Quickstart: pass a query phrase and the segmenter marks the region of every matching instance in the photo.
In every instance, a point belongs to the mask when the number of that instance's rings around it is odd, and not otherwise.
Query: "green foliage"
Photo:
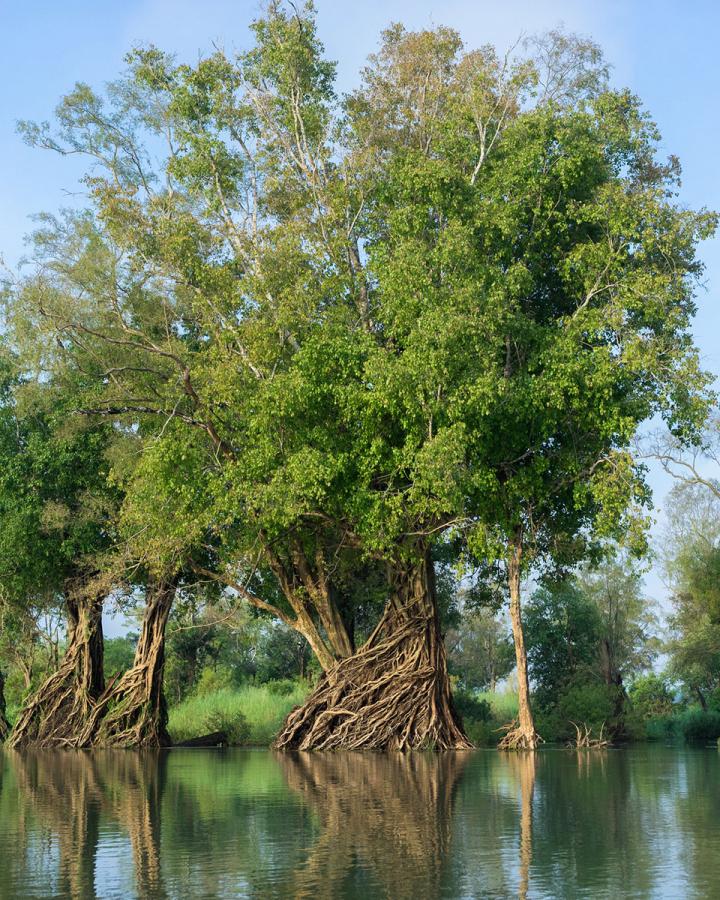
[[[486,722],[491,718],[492,712],[491,704],[486,699],[478,699],[476,695],[463,691],[456,691],[454,694],[454,701],[457,710],[464,719],[469,719],[479,722]]]
[[[132,667],[138,638],[138,634],[129,634],[120,637],[108,638],[104,639],[104,670],[106,679],[113,678]]]
[[[572,680],[586,680],[597,672],[599,664],[600,618],[596,606],[573,581],[565,581],[550,586],[538,588],[526,608],[524,615],[529,672],[540,704],[551,705]]]
[[[683,687],[686,698],[694,700],[702,698],[701,703],[720,688],[720,623],[717,619],[715,605],[717,586],[714,580],[720,552],[720,507],[717,497],[703,486],[682,484],[672,490],[668,507],[669,521],[665,565],[672,589],[673,611],[669,619],[670,632],[667,648],[669,656],[668,674]]]
[[[265,685],[271,694],[281,696],[288,696],[294,693],[298,688],[298,683],[288,678],[288,679],[269,681]]]
[[[204,720],[207,733],[224,732],[227,736],[228,744],[235,746],[243,746],[249,742],[251,734],[251,728],[245,716],[239,711],[216,707],[209,712]]]
[[[491,611],[482,608],[474,609],[465,604],[454,626],[446,635],[446,645],[448,649],[448,663],[450,673],[456,675],[466,691],[491,689],[512,670],[515,663],[513,646],[507,625],[503,625]]]
[[[541,707],[538,713],[536,726],[546,741],[565,741],[576,737],[573,722],[579,726],[588,725],[597,737],[603,725],[606,734],[613,721],[616,705],[616,696],[617,688],[596,682],[572,683],[558,696],[555,703],[550,707]]]
[[[703,710],[696,707],[682,711],[671,717],[660,718],[648,723],[647,731],[650,738],[659,739],[681,739],[691,743],[702,743],[716,741],[720,736],[720,710]]]
[[[208,667],[203,668],[193,690],[194,694],[199,697],[207,696],[232,685],[232,676],[229,670],[223,667]],[[213,730],[223,730],[221,729],[210,729]]]
[[[667,679],[661,675],[649,674],[635,679],[630,687],[628,692],[632,707],[634,713],[645,721],[649,719],[670,716],[673,710],[673,697]]]

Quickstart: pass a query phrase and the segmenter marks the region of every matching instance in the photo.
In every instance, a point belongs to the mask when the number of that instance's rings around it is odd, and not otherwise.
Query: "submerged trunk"
[[[509,729],[498,745],[499,749],[527,749],[534,750],[538,745],[540,739],[535,730],[530,701],[530,697],[527,659],[521,613],[520,585],[521,577],[521,559],[522,549],[521,538],[518,533],[513,543],[508,561],[508,581],[510,597],[510,616],[515,650],[518,686],[518,723]]]
[[[289,715],[275,743],[276,749],[299,750],[340,749],[356,750],[471,749],[452,701],[444,647],[437,615],[433,563],[426,551],[418,563],[395,573],[391,598],[380,622],[366,644],[354,654],[339,661],[325,674],[306,703]]]
[[[13,748],[35,745],[42,747],[74,745],[76,738],[88,721],[104,688],[102,614],[103,598],[88,599],[81,594],[69,592],[66,600],[68,619],[68,646],[57,670],[47,678],[27,700],[9,739],[9,746]]]
[[[10,726],[6,716],[6,703],[4,691],[4,673],[0,670],[0,743],[5,741],[10,731]]]
[[[165,747],[171,743],[167,728],[167,707],[163,689],[165,631],[175,594],[175,585],[161,583],[148,590],[148,597],[141,632],[132,667],[121,675],[119,679],[108,687],[98,702],[77,742],[78,746]]]

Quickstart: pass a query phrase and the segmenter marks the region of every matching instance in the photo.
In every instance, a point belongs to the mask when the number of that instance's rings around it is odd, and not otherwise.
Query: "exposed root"
[[[444,649],[434,613],[405,614],[400,618],[391,606],[367,644],[354,655],[342,660],[324,676],[307,702],[289,715],[274,745],[276,749],[291,750],[456,750],[472,749],[452,702]]]
[[[165,629],[174,597],[174,587],[162,585],[149,595],[143,622],[141,636],[137,646],[133,666],[114,683],[109,685],[98,701],[77,737],[75,745],[81,747],[97,746],[108,747],[151,747],[158,748],[170,746],[171,740],[167,729],[168,713],[162,686],[164,666],[164,651]]]
[[[534,750],[538,748],[539,744],[544,742],[541,736],[535,731],[533,727],[524,727],[520,726],[517,719],[499,729],[506,732],[504,736],[498,744],[498,750],[505,751]]]
[[[9,747],[16,749],[31,745],[39,747],[67,747],[76,745],[77,736],[83,729],[94,710],[104,684],[103,667],[102,599],[88,601],[76,596],[68,598],[68,648],[57,670],[48,677],[28,699],[8,740]]]
[[[610,740],[604,737],[605,722],[601,726],[599,736],[596,738],[592,736],[592,728],[583,722],[581,726],[572,721],[571,722],[576,731],[576,738],[567,742],[567,747],[573,749],[604,749],[610,746]]]

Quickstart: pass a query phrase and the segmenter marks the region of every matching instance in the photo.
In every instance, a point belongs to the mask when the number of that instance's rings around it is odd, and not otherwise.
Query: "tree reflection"
[[[520,874],[518,896],[521,900],[525,900],[528,894],[533,847],[533,798],[535,786],[537,760],[537,753],[520,752],[511,754],[507,758],[508,764],[518,782],[520,799],[519,846],[519,852]]]
[[[450,844],[455,791],[469,755],[461,753],[428,754],[363,754],[286,753],[276,755],[290,788],[299,794],[318,817],[322,830],[303,864],[292,875],[286,890],[286,896],[326,898],[345,896],[352,892],[351,884],[361,873],[370,878],[383,895],[396,899],[439,896]]]
[[[720,858],[715,851],[720,840],[720,767],[717,752],[638,748],[598,753],[551,750],[533,754],[300,754],[230,751],[0,753],[0,896],[171,898],[235,896],[253,898],[387,898],[578,896],[682,896],[684,892],[711,896],[720,879]]]
[[[99,837],[99,830],[102,796],[94,771],[83,753],[27,753],[13,752],[9,755],[13,765],[19,798],[24,805],[30,805],[29,813],[37,822],[46,838],[47,860],[37,858],[39,865],[57,858],[58,896],[92,898],[97,897],[94,878]]]
[[[129,751],[104,751],[88,756],[98,775],[98,780],[102,787],[106,809],[127,833],[131,844],[137,893],[141,897],[163,898],[167,895],[163,884],[160,857],[161,802],[167,779],[167,751],[158,750],[141,752]]]
[[[159,847],[160,805],[167,763],[162,754],[125,752],[91,753],[72,751],[33,753],[14,752],[7,754],[8,768],[13,772],[17,796],[18,822],[15,865],[22,861],[15,876],[17,883],[42,882],[57,884],[57,896],[93,898],[102,894],[96,882],[98,852],[102,818],[105,841],[111,838],[121,869],[127,866],[122,847],[123,839],[128,839],[132,852],[132,876],[137,897],[165,897],[162,885]],[[0,879],[0,895],[5,887]]]

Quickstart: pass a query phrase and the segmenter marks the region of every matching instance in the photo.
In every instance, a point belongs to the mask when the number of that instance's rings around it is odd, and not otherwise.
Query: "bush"
[[[687,710],[676,717],[677,726],[682,737],[689,742],[697,742],[716,741],[720,736],[720,711],[714,710],[704,710],[695,708]]]
[[[278,680],[270,681],[265,686],[270,693],[275,696],[287,696],[298,690],[298,682],[291,679],[280,679]]]
[[[194,690],[195,696],[207,696],[216,692],[232,686],[232,673],[228,670],[222,667],[205,667],[202,671]]]
[[[227,735],[228,743],[235,746],[241,746],[248,743],[251,733],[250,725],[241,711],[217,708],[210,711],[205,718],[205,726],[208,733],[223,732]]]
[[[553,705],[539,708],[535,716],[537,732],[548,742],[571,740],[576,734],[573,722],[590,727],[597,737],[604,723],[606,733],[612,722],[615,705],[615,689],[600,683],[587,682],[570,686],[561,693]]]
[[[651,674],[636,679],[630,688],[628,694],[633,710],[638,717],[644,720],[666,717],[673,713],[673,698],[667,681],[660,676]]]
[[[490,704],[487,700],[478,698],[471,693],[460,690],[454,694],[454,701],[456,709],[464,720],[479,722],[488,722],[492,717],[492,709]]]

